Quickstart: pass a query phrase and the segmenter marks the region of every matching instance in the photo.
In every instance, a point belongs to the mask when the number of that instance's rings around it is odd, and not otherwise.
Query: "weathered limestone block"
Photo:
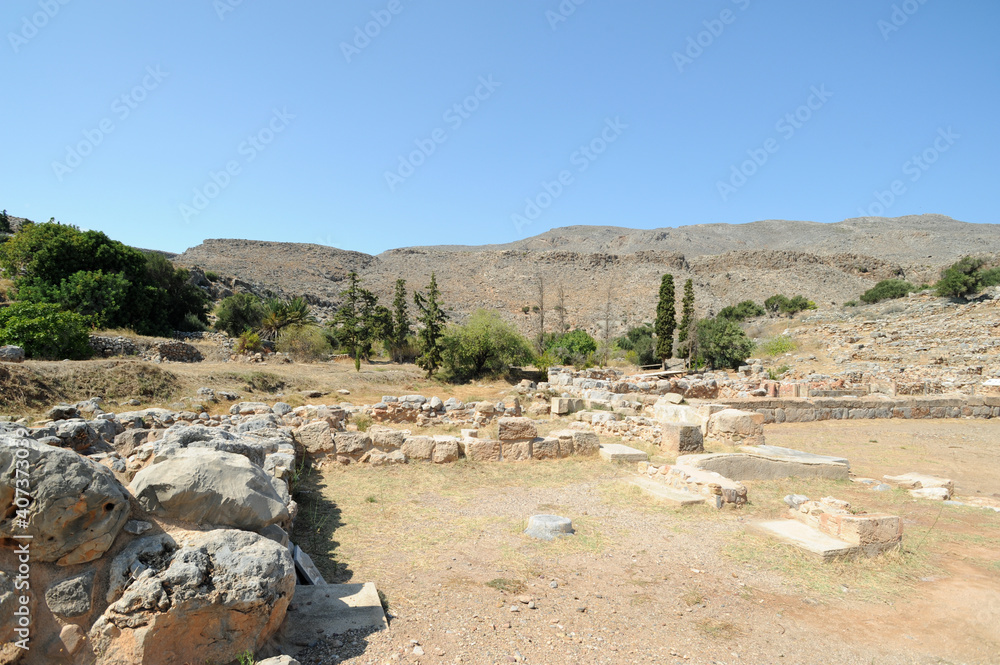
[[[885,514],[855,514],[850,511],[850,505],[846,502],[827,497],[817,501],[805,501],[799,504],[798,508],[790,511],[792,517],[825,533],[859,547],[862,554],[869,557],[900,546],[902,538],[902,523],[899,517]]]
[[[501,459],[501,446],[500,442],[496,440],[480,439],[466,439],[463,443],[466,458],[475,462],[499,462]]]
[[[109,469],[67,449],[52,446],[29,439],[17,439],[17,447],[8,439],[0,443],[0,540],[10,539],[16,533],[33,536],[31,551],[32,561],[54,562],[62,566],[84,563],[98,558],[108,550],[127,521],[130,513],[128,494]],[[32,498],[27,507],[27,529],[15,525],[18,507],[16,490],[18,478],[29,478]]]
[[[741,505],[747,503],[747,488],[740,483],[716,473],[681,464],[677,464],[669,468],[668,472],[663,477],[667,484],[678,489],[714,498],[716,502],[716,507],[721,507],[725,504]]]
[[[457,461],[460,455],[459,442],[456,437],[446,436],[434,436],[434,450],[432,456],[432,461],[437,464],[449,463]]]
[[[168,534],[141,538],[127,546],[112,562],[107,600],[111,603],[89,632],[99,665],[170,665],[179,663],[234,662],[244,651],[257,652],[280,626],[295,588],[295,569],[289,549],[265,537],[250,532],[222,529],[193,534],[177,543]]]
[[[724,445],[764,445],[764,434],[763,430],[764,418],[763,414],[755,413],[733,409],[726,409],[711,415],[708,422],[705,439],[707,441]]]
[[[792,477],[805,478],[824,478],[838,480],[848,480],[850,467],[847,459],[806,453],[790,449],[771,446],[743,446],[741,452],[686,455],[677,458],[677,463],[719,473],[723,476],[735,480],[768,480]]]
[[[331,454],[335,451],[335,444],[330,425],[325,421],[312,422],[292,432],[296,442],[300,444],[308,455],[319,456]]]
[[[503,417],[498,420],[498,438],[502,441],[516,441],[531,440],[537,437],[537,429],[534,422],[531,419],[523,417]]]
[[[532,443],[532,457],[537,460],[548,459],[556,459],[560,457],[560,439],[552,437],[536,438]]]
[[[395,430],[387,427],[372,427],[368,431],[374,447],[384,452],[390,452],[401,448],[405,438],[405,433],[399,430]]]
[[[501,451],[502,461],[526,461],[532,459],[532,440],[526,441],[501,441]]]
[[[673,423],[661,423],[662,434],[659,448],[665,452],[682,454],[703,452],[703,434],[700,426],[687,424]]]
[[[550,411],[551,415],[569,415],[577,411],[583,410],[584,406],[584,401],[578,398],[555,397],[551,398]]]
[[[334,439],[336,446],[336,452],[338,456],[347,456],[355,459],[358,458],[373,447],[371,438],[365,432],[338,432],[334,435]]]
[[[401,449],[408,459],[426,461],[431,460],[433,456],[434,446],[434,439],[428,436],[406,436]]]

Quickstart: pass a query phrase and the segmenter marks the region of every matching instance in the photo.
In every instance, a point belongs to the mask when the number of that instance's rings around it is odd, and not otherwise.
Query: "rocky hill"
[[[834,224],[772,220],[738,225],[716,224],[645,230],[616,227],[565,227],[504,245],[414,247],[390,250],[376,256],[317,245],[237,240],[208,240],[176,257],[175,263],[232,276],[259,292],[268,291],[287,296],[305,294],[322,309],[337,305],[347,273],[356,269],[367,286],[384,299],[390,298],[395,280],[402,276],[410,289],[423,287],[435,271],[446,303],[458,320],[479,307],[497,310],[528,332],[537,326],[537,316],[522,314],[522,308],[538,304],[538,279],[543,280],[548,321],[554,322],[558,290],[562,287],[568,325],[598,330],[609,298],[617,330],[652,318],[661,274],[671,272],[680,283],[691,277],[701,314],[747,299],[761,301],[774,293],[801,294],[823,306],[839,305],[854,298],[883,278],[902,277],[917,283],[935,281],[939,270],[966,254],[1000,254],[1000,225],[971,224],[936,214],[895,218],[857,218]]]

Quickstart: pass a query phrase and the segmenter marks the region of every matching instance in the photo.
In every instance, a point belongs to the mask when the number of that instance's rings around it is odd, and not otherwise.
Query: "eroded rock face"
[[[9,445],[8,439],[0,443],[0,513],[0,544],[9,545],[15,532],[33,536],[31,548],[33,560],[41,562],[55,562],[59,565],[73,565],[97,559],[109,549],[128,519],[130,510],[127,492],[117,480],[111,470],[72,451],[27,439],[17,439],[22,446]],[[16,526],[17,513],[16,492],[18,479],[27,479],[30,488],[20,487],[30,493],[32,498],[27,509],[27,527]]]
[[[284,482],[273,478],[241,455],[207,449],[191,448],[176,451],[173,455],[140,471],[134,478],[130,487],[144,509],[154,514],[197,524],[207,524],[253,530],[258,530],[271,524],[283,523],[289,519],[288,508],[275,484]]]
[[[112,562],[107,600],[111,603],[89,632],[99,665],[171,665],[179,663],[232,662],[244,651],[257,651],[281,624],[294,591],[295,579],[294,564],[288,550],[272,540],[250,532],[224,529],[194,534],[179,543],[166,534],[141,538],[129,545]]]

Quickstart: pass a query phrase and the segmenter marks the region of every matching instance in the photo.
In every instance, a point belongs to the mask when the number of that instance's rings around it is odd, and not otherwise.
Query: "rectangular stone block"
[[[526,461],[532,459],[532,440],[526,441],[501,441],[501,449],[502,461],[508,462],[511,461]]]
[[[498,420],[498,438],[502,441],[531,440],[537,436],[537,430],[534,421],[528,418],[522,417],[505,417]]]
[[[532,443],[532,457],[537,460],[548,459],[556,459],[560,457],[560,441],[558,438],[549,437],[545,438],[537,438]]]
[[[464,441],[465,454],[468,459],[475,462],[499,462],[501,459],[501,445],[499,441],[493,440],[487,440],[472,439]]]
[[[702,430],[700,426],[668,423],[663,423],[661,427],[662,433],[660,447],[665,452],[682,454],[693,453],[699,453],[704,451]]]
[[[404,454],[411,460],[431,460],[433,456],[434,446],[435,444],[433,438],[426,436],[413,436],[406,437],[401,449]]]

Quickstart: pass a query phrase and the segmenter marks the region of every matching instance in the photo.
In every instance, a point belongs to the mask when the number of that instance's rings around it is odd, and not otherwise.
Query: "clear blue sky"
[[[934,212],[973,222],[996,222],[1000,89],[1000,4],[992,0],[844,0],[833,2],[714,0],[709,2],[560,0],[477,2],[453,0],[370,0],[351,2],[5,0],[0,9],[0,74],[4,91],[0,205],[15,215],[97,229],[132,245],[178,252],[207,238],[231,237],[320,243],[372,253],[407,245],[502,243],[570,224],[654,227],[777,219],[835,222],[867,212],[889,216]]]

